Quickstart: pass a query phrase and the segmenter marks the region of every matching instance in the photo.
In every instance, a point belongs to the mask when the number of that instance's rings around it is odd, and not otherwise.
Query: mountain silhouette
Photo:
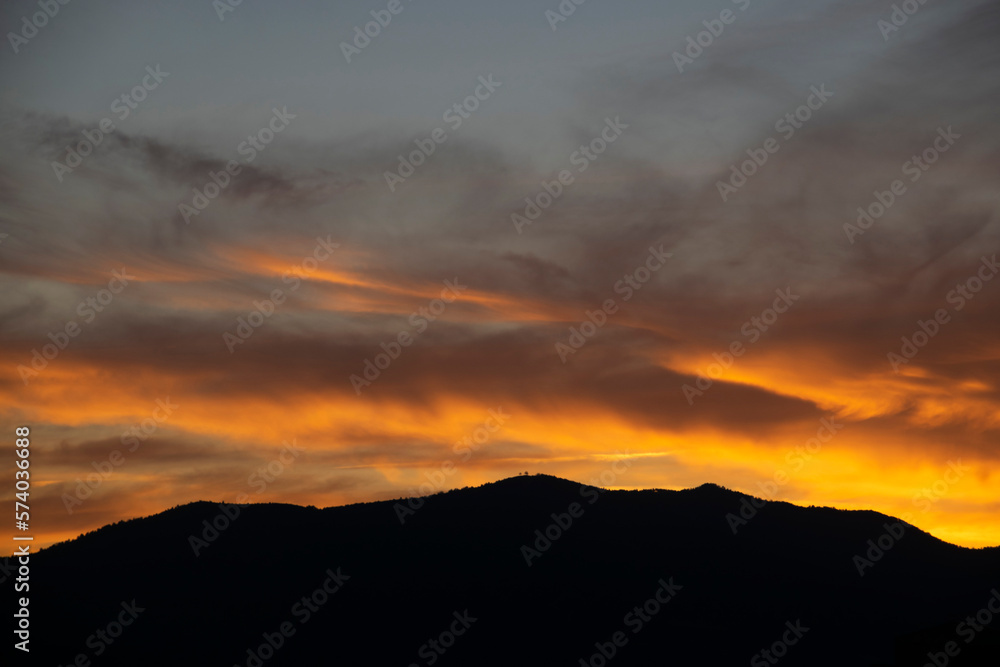
[[[229,505],[198,501],[148,517],[117,523],[38,552],[31,561],[32,664],[264,666],[461,665],[862,665],[999,665],[1000,616],[987,606],[1000,607],[1000,548],[970,549],[951,545],[892,517],[869,511],[847,511],[763,501],[711,484],[688,490],[607,491],[554,477],[533,474],[410,500],[376,502],[321,509],[283,504]]]

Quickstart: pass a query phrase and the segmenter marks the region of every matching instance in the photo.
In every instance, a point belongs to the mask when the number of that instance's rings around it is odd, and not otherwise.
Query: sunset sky
[[[32,522],[38,546],[195,500],[341,505],[480,484],[528,471],[624,488],[687,488],[711,482],[772,500],[892,513],[953,544],[1000,545],[1000,247],[1000,4],[980,1],[929,2],[894,18],[893,2],[764,0],[588,1],[563,18],[557,1],[244,2],[224,12],[206,0],[165,3],[89,0],[68,3],[28,38],[6,39],[0,62],[0,425],[12,443],[18,425],[32,428]],[[20,34],[37,3],[17,0],[0,8],[0,28]],[[4,503],[14,497],[12,453],[2,460]],[[624,454],[631,465],[607,484],[612,462]]]

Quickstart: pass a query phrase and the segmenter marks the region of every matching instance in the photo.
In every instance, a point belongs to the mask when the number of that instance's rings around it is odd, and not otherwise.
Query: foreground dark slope
[[[946,641],[956,640],[962,651],[951,665],[998,665],[1000,616],[970,643],[954,633],[959,620],[983,608],[1000,582],[1000,549],[970,550],[947,544],[908,526],[903,537],[861,577],[853,560],[895,520],[879,514],[768,503],[734,535],[724,517],[739,512],[743,495],[710,485],[687,491],[602,492],[583,495],[579,483],[535,475],[433,496],[401,526],[392,501],[325,509],[270,504],[249,506],[196,557],[188,540],[220,513],[217,504],[195,503],[142,519],[117,524],[41,552],[32,561],[33,656],[42,664],[69,665],[82,652],[97,665],[255,665],[247,653],[287,621],[296,631],[264,665],[430,665],[486,665],[579,665],[621,630],[627,640],[608,665],[743,665],[783,636],[788,622],[810,628],[779,662],[783,665],[924,665],[927,650],[942,651]],[[528,567],[521,550],[576,501],[584,513]],[[684,587],[640,628],[624,616],[657,594],[660,579]],[[132,599],[145,611],[96,657],[103,640],[88,638],[115,618]],[[306,607],[293,607],[339,569],[349,579],[303,623]],[[477,620],[441,655],[425,643],[439,635],[465,610]]]

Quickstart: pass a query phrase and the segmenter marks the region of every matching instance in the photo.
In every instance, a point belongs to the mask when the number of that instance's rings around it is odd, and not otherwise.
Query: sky
[[[243,3],[77,0],[42,18],[37,2],[14,0],[0,10],[0,292],[0,431],[30,427],[32,529],[39,547],[195,500],[333,505],[400,498],[490,482],[528,470],[613,488],[688,488],[709,482],[773,500],[891,513],[955,545],[1000,545],[1000,368],[999,191],[1000,5],[989,2],[792,2],[788,0],[467,3],[449,0]],[[0,462],[4,480],[15,479],[13,455]],[[12,480],[0,497],[14,501]]]

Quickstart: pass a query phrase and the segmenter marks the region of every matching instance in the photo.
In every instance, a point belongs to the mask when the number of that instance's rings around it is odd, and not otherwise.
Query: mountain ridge
[[[870,509],[846,509],[822,505],[800,505],[784,500],[772,500],[739,491],[711,482],[706,482],[694,487],[682,489],[665,489],[657,487],[645,489],[609,489],[547,474],[518,475],[474,486],[468,486],[439,491],[423,496],[408,497],[404,496],[388,499],[356,502],[343,505],[334,505],[320,508],[314,505],[300,505],[293,503],[271,502],[248,503],[240,507],[268,506],[283,507],[328,511],[363,506],[402,503],[415,499],[425,501],[454,494],[483,489],[527,488],[537,490],[554,488],[541,485],[548,484],[561,485],[565,490],[588,486],[612,492],[635,493],[667,493],[712,495],[718,498],[746,498],[760,501],[769,505],[782,505],[807,510],[828,510],[847,513],[871,513],[876,516],[895,521],[902,521],[913,529],[937,541],[960,549],[1000,551],[1000,545],[980,547],[968,547],[952,543],[937,537],[897,517]],[[226,501],[196,500],[169,508],[154,514],[123,519],[84,533],[76,537],[53,544],[39,551],[41,553],[49,549],[74,542],[87,536],[97,534],[109,528],[147,519],[196,506],[216,506]]]
[[[712,484],[681,490],[609,491],[559,478],[528,475],[412,499],[395,499],[325,508],[274,503],[235,506],[201,501],[108,526],[32,555],[32,618],[37,627],[61,629],[38,648],[38,656],[66,666],[88,651],[88,637],[132,601],[147,611],[100,656],[100,665],[188,665],[191,650],[201,657],[197,663],[258,667],[324,663],[335,641],[340,664],[431,665],[420,649],[461,618],[470,626],[440,660],[440,665],[585,665],[615,635],[628,641],[615,649],[614,665],[646,665],[669,660],[699,664],[742,664],[783,636],[787,624],[809,628],[781,665],[923,665],[920,659],[950,639],[964,616],[980,609],[1000,583],[1000,550],[953,546],[884,514],[767,502],[754,509],[750,496]],[[969,667],[1000,654],[1000,617],[950,664]],[[285,622],[295,631],[267,661],[250,655]],[[308,616],[296,604],[326,584],[337,592]],[[647,622],[629,611],[661,598]],[[728,516],[748,515],[734,526]]]

